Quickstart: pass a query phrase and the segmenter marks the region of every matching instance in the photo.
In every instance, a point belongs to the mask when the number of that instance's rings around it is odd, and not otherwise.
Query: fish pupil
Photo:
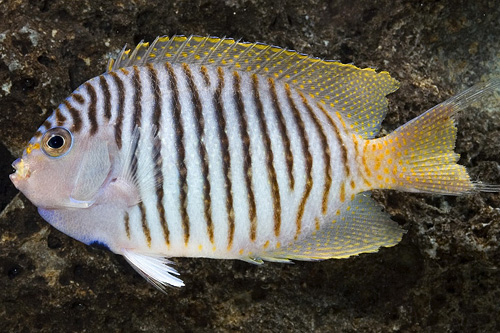
[[[51,137],[47,143],[47,144],[50,148],[57,149],[61,148],[64,144],[64,139],[62,136],[56,135],[52,137]]]

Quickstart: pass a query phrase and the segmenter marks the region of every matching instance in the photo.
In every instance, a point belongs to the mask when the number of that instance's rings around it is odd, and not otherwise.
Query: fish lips
[[[28,166],[22,158],[17,158],[12,164],[13,169],[14,168],[15,172],[9,175],[10,180],[11,180],[15,187],[19,189],[20,182],[30,177],[30,172]]]

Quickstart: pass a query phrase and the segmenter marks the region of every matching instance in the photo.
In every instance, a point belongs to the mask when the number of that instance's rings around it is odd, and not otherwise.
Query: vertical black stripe
[[[63,126],[64,122],[66,121],[66,117],[62,114],[60,108],[57,108],[55,111],[55,118],[57,126]]]
[[[187,79],[188,84],[191,96],[191,101],[193,106],[195,119],[194,123],[195,127],[196,135],[198,139],[198,154],[201,162],[203,183],[204,216],[207,226],[207,232],[209,236],[209,239],[212,244],[214,243],[214,228],[212,220],[212,215],[210,191],[211,191],[208,157],[206,149],[204,137],[205,135],[205,123],[202,104],[190,69],[188,65],[184,63],[182,66]]]
[[[150,64],[147,65],[151,80],[151,88],[153,92],[153,109],[152,120],[151,122],[156,129],[157,132],[153,134],[154,136],[154,153],[159,155],[155,157],[155,162],[156,182],[162,184],[156,187],[157,204],[156,205],[165,241],[168,247],[170,244],[170,238],[169,240],[170,233],[167,222],[165,208],[163,204],[164,195],[163,182],[163,161],[161,153],[162,149],[161,141],[159,134],[161,130],[162,96],[160,90],[158,77],[156,69]]]
[[[349,177],[350,175],[350,169],[348,159],[348,154],[346,146],[344,145],[340,131],[334,120],[332,118],[329,112],[325,109],[321,103],[317,103],[317,105],[320,109],[326,116],[334,130],[334,132],[336,135],[341,151],[342,156],[341,154],[342,159],[341,161],[345,171],[345,178]]]
[[[151,247],[151,243],[152,239],[151,240],[151,235],[147,222],[145,206],[144,206],[143,202],[140,202],[138,205],[140,210],[141,218],[140,216],[141,222],[141,223],[144,235],[145,235],[148,247]]]
[[[98,129],[97,114],[97,110],[96,105],[97,101],[97,97],[95,89],[91,83],[87,81],[85,85],[90,96],[90,99],[88,107],[88,114],[90,126],[89,134],[92,136],[96,133]]]
[[[210,77],[209,72],[206,66],[201,66],[201,72],[204,79],[205,84],[206,86],[210,86]]]
[[[78,132],[79,132],[82,127],[82,120],[80,116],[80,112],[73,107],[67,98],[63,103],[65,105],[69,112],[71,116],[73,124],[73,132],[77,133]]]
[[[323,156],[325,171],[325,181],[323,193],[322,208],[322,213],[326,215],[328,203],[329,192],[331,188],[332,181],[331,168],[331,154],[329,145],[327,139],[326,135],[320,121],[312,108],[309,104],[306,97],[303,93],[299,91],[303,104],[308,113],[311,117],[316,128],[316,131],[320,134],[321,149]],[[339,139],[339,143],[343,149],[344,148],[341,141]]]
[[[117,102],[117,110],[116,125],[114,126],[115,132],[115,140],[118,147],[120,150],[122,147],[122,131],[124,115],[124,108],[125,90],[123,82],[119,76],[116,72],[110,72],[110,76],[112,77],[115,82],[118,91]]]
[[[53,126],[52,121],[48,118],[44,121],[43,125],[47,130],[52,128]]]
[[[85,100],[81,94],[77,93],[73,93],[72,95],[71,93],[71,96],[76,102],[80,104],[84,104]]]
[[[304,122],[301,116],[301,114],[296,105],[289,85],[285,83],[285,88],[287,96],[288,102],[292,111],[294,118],[295,122],[298,126],[298,130],[303,154],[304,154],[304,160],[307,178],[306,180],[305,189],[300,202],[297,213],[296,222],[296,228],[295,239],[297,239],[301,231],[303,214],[304,214],[306,204],[313,186],[313,181],[312,172],[313,160],[312,155],[309,149],[309,144]]]
[[[124,222],[126,234],[128,239],[130,239],[131,235],[130,232],[130,228],[129,213],[125,211]]]
[[[132,125],[132,132],[135,127],[142,127],[142,104],[141,106],[142,98],[142,89],[141,85],[139,69],[137,66],[133,66],[133,77],[132,82],[134,90],[134,115]]]
[[[234,113],[237,116],[240,130],[239,132],[243,150],[242,154],[243,158],[244,175],[245,179],[249,209],[250,233],[249,231],[250,240],[255,242],[256,236],[257,223],[256,214],[256,204],[253,190],[252,175],[252,163],[250,146],[251,142],[248,131],[248,125],[241,89],[241,80],[237,71],[233,71],[234,85],[234,100],[237,107],[237,112]]]
[[[293,155],[291,149],[291,145],[282,111],[280,105],[277,94],[275,84],[275,80],[269,76],[268,81],[272,99],[272,104],[275,111],[278,127],[283,144],[284,148],[284,153],[287,166],[289,186],[292,191],[294,188],[293,163]]]
[[[103,99],[104,105],[104,116],[108,121],[111,117],[111,97],[109,89],[109,86],[106,79],[104,75],[100,75],[99,80],[101,90],[102,88],[103,95],[104,101]]]
[[[226,209],[228,220],[228,250],[232,247],[235,226],[234,223],[234,213],[231,174],[231,162],[228,135],[227,137],[226,121],[224,115],[224,106],[222,92],[225,83],[224,80],[224,72],[222,68],[218,66],[217,70],[218,78],[218,82],[214,97],[214,102],[217,126],[217,131],[220,144],[220,149],[222,156],[222,162],[224,183],[226,198]]]
[[[187,193],[188,189],[187,178],[187,168],[185,162],[184,130],[182,125],[181,106],[179,96],[179,92],[177,84],[177,79],[171,64],[167,62],[165,64],[169,77],[170,89],[172,93],[172,103],[173,125],[176,132],[176,138],[177,162],[179,173],[179,193],[180,211],[184,235],[184,239],[185,245],[187,245],[190,237],[190,225],[189,216],[187,210]]]
[[[277,238],[279,236],[281,227],[281,209],[280,196],[276,173],[274,166],[274,158],[267,126],[265,124],[265,117],[262,102],[260,98],[259,83],[259,79],[257,75],[253,73],[252,78],[252,92],[256,108],[256,113],[260,130],[263,136],[266,159],[266,163],[269,183],[271,187],[271,192],[273,204],[274,232]]]

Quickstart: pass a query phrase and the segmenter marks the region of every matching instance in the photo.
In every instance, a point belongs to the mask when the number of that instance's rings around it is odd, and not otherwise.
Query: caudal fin
[[[500,190],[500,186],[482,184],[471,180],[464,166],[456,163],[460,156],[454,152],[457,131],[454,118],[456,114],[480,99],[486,94],[500,88],[500,78],[483,83],[478,84],[440,104],[402,126],[386,137],[369,141],[368,145],[372,147],[368,149],[375,171],[376,182],[375,187],[396,189],[404,191],[437,193],[442,194],[457,195],[476,190],[496,192]]]

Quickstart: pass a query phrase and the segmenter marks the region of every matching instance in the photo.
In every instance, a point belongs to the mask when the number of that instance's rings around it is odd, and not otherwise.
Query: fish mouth
[[[12,164],[13,169],[16,171],[8,176],[16,188],[18,188],[19,182],[26,179],[30,177],[30,172],[28,164],[21,158],[17,158]]]

